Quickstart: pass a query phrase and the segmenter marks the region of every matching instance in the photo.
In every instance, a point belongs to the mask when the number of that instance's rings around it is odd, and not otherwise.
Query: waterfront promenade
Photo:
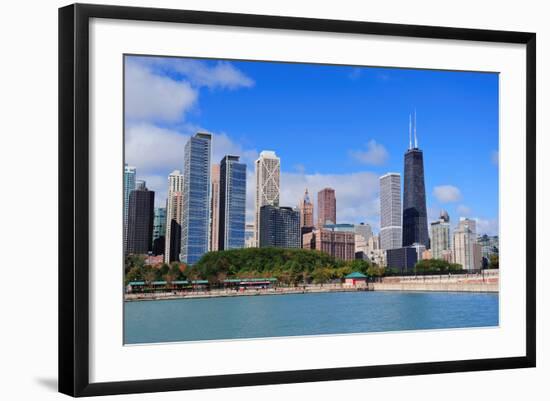
[[[311,284],[293,287],[253,288],[244,290],[234,289],[221,289],[186,291],[171,291],[148,293],[125,293],[125,301],[133,301],[167,299],[207,298],[245,296],[273,295],[342,292],[371,291],[414,291],[455,292],[499,292],[499,270],[487,270],[482,273],[471,274],[449,275],[405,276],[384,277],[374,282],[362,283],[355,285],[347,285],[343,283],[321,284]]]
[[[372,283],[373,290],[382,291],[429,291],[464,292],[499,292],[499,269],[493,269],[491,270],[485,270],[481,273],[471,274],[449,275],[404,276],[388,277],[384,277],[380,281]]]

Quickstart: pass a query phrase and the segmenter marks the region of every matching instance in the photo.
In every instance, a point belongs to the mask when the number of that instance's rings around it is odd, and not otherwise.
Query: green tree
[[[499,269],[499,255],[497,254],[491,254],[489,258],[489,268],[492,269]]]
[[[385,272],[385,268],[377,265],[373,265],[369,266],[366,272],[367,275],[373,277],[379,277],[383,276]]]

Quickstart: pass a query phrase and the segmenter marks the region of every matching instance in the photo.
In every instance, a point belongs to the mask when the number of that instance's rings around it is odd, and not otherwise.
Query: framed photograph
[[[74,396],[84,396],[535,367],[535,81],[535,33],[209,12],[76,4],[59,9],[59,391]]]

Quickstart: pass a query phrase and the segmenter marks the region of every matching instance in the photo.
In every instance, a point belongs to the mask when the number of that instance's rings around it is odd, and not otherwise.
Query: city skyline
[[[366,222],[379,232],[379,177],[389,171],[403,171],[402,156],[407,146],[408,109],[400,116],[386,113],[384,120],[390,135],[379,127],[378,134],[373,133],[371,119],[381,119],[377,113],[352,121],[351,125],[364,124],[363,130],[346,132],[335,131],[334,138],[316,136],[318,123],[312,120],[310,133],[300,121],[302,136],[289,138],[290,133],[283,130],[277,135],[266,134],[276,127],[284,127],[288,122],[275,117],[263,131],[245,135],[235,130],[235,122],[233,117],[227,119],[227,129],[216,128],[225,122],[217,119],[215,124],[207,123],[211,110],[205,106],[219,97],[238,103],[242,94],[248,97],[261,86],[263,92],[274,91],[271,82],[265,90],[265,70],[281,69],[290,71],[286,65],[275,63],[229,62],[207,62],[200,60],[180,60],[182,64],[148,59],[138,58],[127,62],[126,68],[148,74],[148,78],[178,85],[180,91],[185,86],[198,97],[190,107],[180,106],[180,116],[155,115],[139,116],[135,109],[127,110],[126,151],[128,164],[137,167],[137,177],[145,180],[150,188],[156,192],[156,206],[165,206],[167,188],[166,177],[171,170],[182,169],[183,151],[180,144],[187,141],[197,122],[208,131],[212,133],[212,162],[219,162],[224,154],[237,154],[247,165],[247,190],[246,223],[254,222],[254,162],[262,150],[274,150],[281,160],[280,206],[292,206],[298,203],[305,189],[309,189],[313,204],[317,204],[316,193],[325,187],[332,187],[336,190],[338,222],[354,223]],[[474,133],[479,137],[478,130],[464,131],[464,135],[434,134],[434,128],[456,133],[452,118],[445,128],[435,122],[442,116],[421,106],[425,102],[420,95],[417,102],[419,143],[425,152],[426,194],[428,209],[428,222],[436,220],[441,209],[449,210],[454,227],[461,216],[477,219],[478,233],[498,234],[498,167],[494,164],[498,147],[498,124],[492,127],[494,134],[475,149],[464,152],[464,145],[456,146],[458,140],[472,144]],[[372,98],[372,91],[387,81],[400,80],[408,87],[414,79],[404,80],[408,74],[419,75],[419,71],[303,65],[298,65],[298,75],[320,68],[318,78],[330,77],[327,82],[334,85],[334,74],[359,86],[361,80],[377,83],[363,94]],[[450,74],[460,81],[487,81],[486,86],[494,89],[499,80],[487,74],[424,71],[423,74],[432,75],[431,82],[446,81],[442,75]],[[485,95],[484,116],[487,108],[494,109],[487,120],[497,119],[498,90],[493,90],[491,95]],[[154,157],[156,147],[161,150],[168,146],[172,148],[161,161]],[[195,84],[197,70],[213,80]],[[359,78],[353,80],[345,75],[346,71],[360,71]],[[455,108],[458,114],[464,116],[464,105]],[[453,94],[463,94],[465,103],[468,92],[464,89]],[[482,197],[476,195],[480,186],[485,189]],[[389,74],[386,79],[375,75],[383,72]],[[310,141],[308,148],[300,146],[306,140]],[[486,157],[480,157],[481,148],[485,148]],[[424,84],[431,79],[425,78],[419,81]],[[335,110],[334,115],[342,115],[342,111]],[[326,159],[323,163],[318,163],[320,156]],[[472,169],[478,169],[479,173],[468,173]],[[404,91],[404,97],[415,91]],[[485,130],[491,123],[481,124]],[[312,89],[309,83],[300,86]],[[243,123],[243,131],[250,129]],[[476,160],[469,165],[467,160]],[[335,142],[327,145],[329,139]]]

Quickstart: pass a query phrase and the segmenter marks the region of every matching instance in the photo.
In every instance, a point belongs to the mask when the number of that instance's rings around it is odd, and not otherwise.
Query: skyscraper
[[[280,198],[280,158],[272,151],[262,151],[259,157],[255,162],[256,187],[255,208],[255,236],[256,246],[259,246],[260,238],[260,211],[262,206],[267,205],[271,205],[278,206]]]
[[[219,229],[219,213],[220,191],[220,164],[213,164],[211,167],[212,170],[211,175],[211,221],[210,225],[211,229],[210,238],[210,251],[217,251],[219,239],[218,235]]]
[[[335,190],[331,188],[325,188],[318,192],[318,228],[322,228],[326,224],[336,224],[336,203]]]
[[[300,231],[300,215],[299,211],[290,207],[283,207],[268,205],[261,206],[260,217],[260,236],[259,247],[266,247],[291,248],[301,248]]]
[[[164,259],[165,263],[169,263],[173,261],[177,261],[179,257],[181,238],[182,204],[183,176],[179,170],[175,170],[168,176],[168,190],[166,212],[166,227],[165,244]]]
[[[402,226],[401,215],[402,211],[401,206],[401,177],[399,173],[387,173],[379,178],[380,186],[380,247],[386,250],[400,248],[402,245]]]
[[[403,229],[402,246],[405,247],[414,244],[420,244],[430,247],[429,240],[427,221],[426,200],[424,178],[423,153],[418,147],[416,131],[416,114],[415,112],[414,125],[414,148],[412,145],[412,131],[411,120],[409,126],[409,148],[405,154],[404,159],[404,185],[403,208],[403,218],[402,223]]]
[[[300,228],[307,227],[314,227],[313,219],[313,215],[314,209],[313,204],[309,196],[308,190],[306,188],[304,196],[299,205],[300,213]]]
[[[144,188],[134,190],[130,192],[128,214],[128,229],[127,254],[146,254],[152,250],[154,196],[154,192]]]
[[[125,164],[124,169],[124,180],[123,185],[124,195],[123,216],[123,244],[124,252],[126,255],[127,239],[128,213],[130,192],[135,189],[136,173],[136,168],[132,166]]]
[[[476,226],[476,222],[473,220],[465,218],[461,218],[458,225],[453,234],[453,252],[454,262],[461,265],[462,269],[469,270],[477,269],[481,268],[481,246],[477,243]]]
[[[181,228],[181,243],[180,260],[185,263],[192,264],[196,263],[209,249],[210,223],[211,147],[212,134],[199,132],[187,141],[184,151],[184,169],[182,209],[183,209]]]
[[[163,255],[165,246],[166,224],[166,208],[161,208],[158,207],[154,208],[153,229],[153,233],[152,238],[153,246],[152,250],[155,255]]]
[[[222,160],[220,164],[220,172],[219,191],[220,195],[219,204],[219,249],[222,250],[240,248],[244,248],[245,236],[246,191],[246,164],[239,162],[239,156],[226,155]]]
[[[450,221],[448,213],[445,211],[441,211],[440,217],[437,221],[431,222],[431,243],[432,259],[444,259],[444,251],[447,251],[451,249],[450,226]]]

